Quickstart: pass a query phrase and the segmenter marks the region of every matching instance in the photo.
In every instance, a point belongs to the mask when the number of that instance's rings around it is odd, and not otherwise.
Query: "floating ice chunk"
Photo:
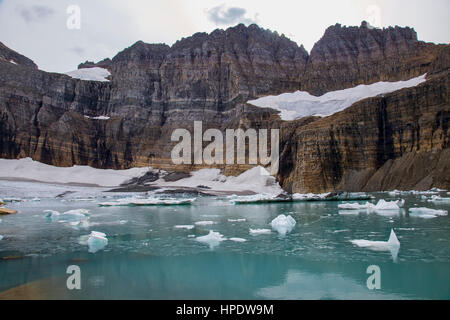
[[[103,249],[108,244],[108,240],[105,233],[94,231],[93,230],[89,236],[87,243],[89,247],[89,252],[94,253],[98,251]]]
[[[177,225],[175,226],[174,227],[174,228],[179,229],[183,229],[190,230],[194,228],[196,226],[192,225]]]
[[[279,202],[290,201],[290,199],[286,198],[280,198],[276,195],[272,194],[255,194],[257,195],[239,196],[238,196],[230,200],[231,203],[236,204],[247,204],[262,203]]]
[[[388,241],[381,241],[359,240],[350,240],[350,242],[359,247],[368,249],[374,251],[390,251],[392,256],[393,260],[396,261],[400,247],[400,243],[393,229],[391,229],[391,233]]]
[[[295,219],[293,219],[291,215],[286,216],[282,214],[280,215],[274,219],[272,221],[270,224],[274,230],[275,230],[281,235],[286,235],[286,233],[291,232],[294,227],[295,227],[296,223]]]
[[[448,211],[444,210],[439,210],[427,208],[411,208],[409,209],[410,215],[411,216],[423,218],[428,219],[435,218],[439,216],[446,216],[448,215]]]
[[[45,217],[50,219],[53,221],[64,221],[69,222],[80,221],[88,218],[89,214],[89,210],[85,209],[76,209],[74,210],[70,210],[63,213],[57,212],[59,211],[50,210],[46,210],[44,211],[45,215]]]
[[[367,209],[369,203],[364,204],[352,203],[346,203],[342,204],[339,204],[338,207],[340,209],[352,210],[356,210]]]
[[[198,221],[194,223],[196,224],[195,225],[203,226],[208,225],[212,225],[216,223],[217,222],[211,221]]]
[[[98,203],[99,206],[142,206],[173,205],[189,205],[196,200],[196,198],[186,199],[162,198],[141,198],[132,197],[126,198],[117,200],[117,201]]]
[[[388,202],[383,199],[380,199],[378,203],[374,206],[372,208],[369,204],[369,209],[378,210],[400,210],[399,201]]]
[[[271,230],[269,229],[251,229],[250,227],[249,232],[252,235],[266,234],[270,234],[271,232]]]
[[[361,211],[362,210],[339,210],[338,213],[340,215],[359,215]]]
[[[209,245],[211,249],[212,249],[220,244],[220,242],[227,240],[223,235],[218,232],[213,231],[211,230],[208,235],[202,236],[196,238],[196,241],[204,243]]]
[[[244,222],[247,220],[243,218],[241,219],[228,219],[228,222]]]
[[[239,242],[246,242],[247,240],[242,238],[238,238],[232,237],[234,238],[229,238],[230,241]]]
[[[433,195],[430,197],[432,198],[427,201],[432,202],[443,202],[447,203],[448,201],[450,204],[450,198],[444,198],[438,195]]]

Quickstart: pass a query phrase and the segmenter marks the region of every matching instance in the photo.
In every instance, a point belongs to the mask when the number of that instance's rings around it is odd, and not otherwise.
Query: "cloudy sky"
[[[237,1],[215,0],[40,0],[0,0],[0,42],[34,60],[42,70],[61,72],[74,70],[79,63],[86,60],[97,61],[107,57],[113,57],[117,52],[139,40],[151,43],[166,43],[170,45],[180,38],[189,36],[196,32],[210,32],[217,28],[225,28],[240,23],[248,24],[256,23],[262,27],[283,33],[299,44],[303,44],[308,51],[320,38],[327,27],[338,22],[344,25],[360,25],[361,20],[367,20],[377,27],[384,27],[397,25],[414,27],[418,34],[420,40],[438,43],[448,43],[450,39],[450,0],[307,0],[243,0]]]

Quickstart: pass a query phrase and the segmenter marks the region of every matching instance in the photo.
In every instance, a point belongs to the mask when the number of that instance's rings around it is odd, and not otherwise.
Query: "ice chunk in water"
[[[392,256],[393,260],[396,261],[400,247],[400,243],[393,229],[391,229],[391,233],[388,241],[382,241],[360,240],[350,240],[350,242],[359,247],[368,249],[374,251],[390,251]]]
[[[85,219],[88,218],[89,214],[89,210],[83,209],[77,209],[73,210],[70,210],[63,213],[57,212],[59,211],[50,210],[46,210],[44,211],[45,215],[45,217],[51,219],[52,221],[56,221],[56,220],[72,222],[75,221],[80,221]]]
[[[179,229],[183,229],[190,230],[194,228],[194,225],[178,225],[174,226],[174,228]]]
[[[212,249],[220,244],[220,242],[227,240],[223,235],[218,232],[213,231],[211,230],[208,235],[198,237],[195,239],[199,242],[201,242],[209,245],[211,249]]]
[[[250,227],[249,231],[251,235],[267,234],[271,233],[271,230],[269,229],[251,229]]]
[[[208,225],[212,225],[216,223],[213,221],[198,221],[194,223],[196,224],[194,225],[204,226]]]
[[[93,230],[89,236],[87,243],[89,247],[89,252],[94,253],[98,251],[103,249],[108,244],[108,240],[105,233],[94,231]]]
[[[286,235],[286,233],[291,232],[294,227],[295,227],[296,223],[296,221],[290,215],[286,216],[282,214],[280,215],[274,219],[272,221],[270,224],[274,230],[275,230],[281,235]]]
[[[230,241],[239,242],[246,242],[247,240],[242,238],[238,238],[232,237],[234,238],[229,238]]]
[[[409,209],[410,215],[411,216],[423,218],[428,219],[435,218],[439,216],[445,216],[449,213],[445,210],[438,210],[427,208],[421,207],[423,208],[411,208]]]

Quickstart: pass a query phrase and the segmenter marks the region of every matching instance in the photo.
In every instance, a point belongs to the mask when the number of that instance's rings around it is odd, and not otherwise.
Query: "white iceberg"
[[[272,194],[255,194],[257,195],[238,196],[234,197],[229,201],[233,204],[247,204],[264,203],[279,202],[290,201],[290,199],[280,198],[276,195]]]
[[[368,205],[369,203],[364,204],[352,203],[342,203],[344,204],[339,204],[338,207],[340,209],[353,210],[357,210],[368,209]]]
[[[94,231],[93,230],[89,236],[87,243],[89,247],[89,252],[94,253],[105,248],[108,243],[108,240],[105,233]]]
[[[198,221],[194,223],[196,224],[194,225],[204,226],[208,225],[212,225],[216,223],[213,221]]]
[[[391,252],[392,257],[394,261],[396,261],[400,247],[400,243],[393,229],[391,229],[390,237],[388,241],[382,241],[360,240],[350,240],[350,242],[359,247],[374,251],[387,251]]]
[[[433,195],[430,197],[432,198],[427,201],[432,202],[437,202],[437,203],[441,202],[446,203],[450,203],[450,198],[444,198],[438,195]]]
[[[325,200],[329,195],[330,197],[331,193],[326,193],[318,194],[310,193],[304,194],[296,193],[292,195],[292,199],[295,201],[301,201],[320,200]]]
[[[175,226],[174,227],[174,228],[179,229],[183,229],[190,230],[194,228],[196,226],[192,225],[177,225]]]
[[[244,222],[247,220],[243,218],[239,218],[241,219],[228,219],[228,222]]]
[[[230,241],[239,242],[246,242],[247,240],[243,238],[239,238],[233,237],[234,238],[229,238]]]
[[[254,229],[250,228],[249,231],[250,234],[252,235],[269,234],[271,233],[271,230],[269,229]]]
[[[439,210],[427,208],[422,207],[422,208],[409,208],[410,216],[423,218],[428,219],[435,218],[439,216],[446,216],[448,215],[448,211],[444,210]]]
[[[268,108],[272,108],[280,111],[280,117],[284,120],[293,120],[299,118],[310,116],[316,116],[325,117],[348,108],[356,102],[367,98],[396,91],[405,88],[417,86],[421,83],[426,81],[425,75],[423,75],[406,81],[388,82],[378,82],[368,85],[361,85],[351,88],[329,92],[319,97],[312,95],[305,91],[297,91],[293,93],[286,93],[276,96],[268,96],[257,99],[246,102],[258,107]]]
[[[209,245],[211,249],[212,249],[220,244],[220,242],[227,240],[223,235],[218,232],[213,231],[211,230],[208,235],[202,236],[196,238],[196,241],[207,244]]]
[[[191,176],[177,181],[166,181],[162,178],[152,183],[153,186],[179,188],[179,187],[196,188],[201,185],[210,188],[201,191],[206,192],[217,191],[230,192],[251,192],[265,194],[277,195],[283,192],[275,177],[271,176],[267,170],[259,165],[244,172],[238,176],[226,176],[222,174],[220,169],[207,168],[191,172]]]
[[[271,225],[273,229],[277,231],[280,235],[286,235],[286,233],[291,232],[294,227],[295,227],[296,223],[295,219],[293,219],[291,215],[286,216],[282,214],[281,214],[271,221],[270,225]]]
[[[166,198],[156,198],[158,197],[144,198],[130,197],[128,198],[120,199],[115,201],[98,203],[98,206],[106,207],[113,206],[159,206],[180,205],[189,205],[193,203],[197,198],[182,199]]]
[[[85,209],[73,209],[75,210],[71,210],[61,213],[57,211],[51,210],[46,210],[44,211],[45,215],[45,217],[50,219],[53,221],[77,222],[86,219],[88,219],[89,215],[89,210]]]

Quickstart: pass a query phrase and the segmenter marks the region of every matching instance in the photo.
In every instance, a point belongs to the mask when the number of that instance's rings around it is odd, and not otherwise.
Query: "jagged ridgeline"
[[[31,157],[41,162],[58,166],[87,165],[99,168],[121,169],[138,166],[149,166],[171,170],[194,170],[202,166],[174,166],[169,155],[176,142],[169,140],[175,128],[185,128],[193,132],[193,121],[203,121],[203,131],[209,128],[280,129],[280,155],[278,179],[285,190],[294,192],[357,191],[364,190],[450,188],[450,155],[448,139],[449,103],[448,99],[450,55],[449,44],[439,45],[418,41],[416,32],[410,28],[374,29],[364,23],[359,27],[344,27],[338,24],[327,29],[310,53],[283,35],[252,25],[248,27],[242,25],[209,33],[198,33],[171,46],[138,42],[109,59],[97,63],[85,62],[80,68],[102,67],[110,71],[109,82],[83,81],[61,74],[49,73],[39,70],[31,60],[0,44],[0,157],[5,158]],[[426,74],[426,81],[417,86],[362,100],[341,112],[325,117],[307,117],[291,121],[282,121],[276,109],[253,107],[247,101],[261,97],[300,90],[318,96],[328,92],[383,81],[407,80]],[[226,174],[239,173],[249,165],[223,166]]]

